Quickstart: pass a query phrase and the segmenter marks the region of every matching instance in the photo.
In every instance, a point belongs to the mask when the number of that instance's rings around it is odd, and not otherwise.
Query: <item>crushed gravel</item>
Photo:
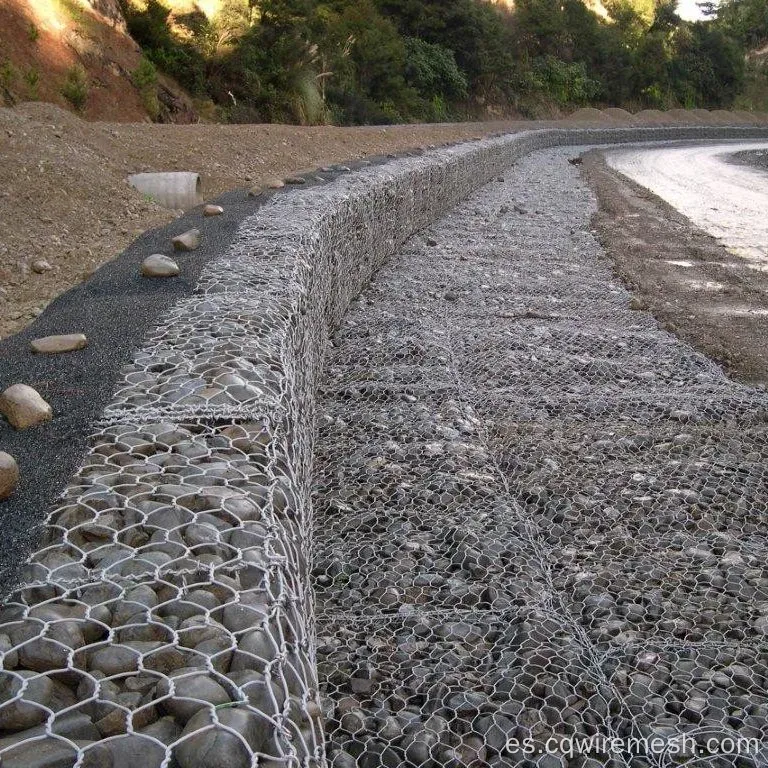
[[[768,151],[764,150],[751,150],[753,151],[738,152],[729,156],[728,160],[733,163],[747,165],[762,169],[768,169]]]
[[[557,149],[522,158],[503,182],[491,184],[404,248],[377,276],[348,314],[334,340],[320,394],[315,496],[315,575],[319,671],[333,765],[535,765],[652,765],[650,756],[592,754],[570,760],[558,740],[581,736],[689,739],[686,755],[712,737],[753,737],[764,745],[768,731],[768,685],[765,646],[768,604],[765,458],[768,453],[768,396],[728,379],[717,365],[662,328],[649,312],[636,310],[589,226],[597,203],[578,170],[567,162],[578,149]],[[541,760],[529,762],[506,742],[527,737]],[[764,750],[740,757],[739,765],[760,766]]]

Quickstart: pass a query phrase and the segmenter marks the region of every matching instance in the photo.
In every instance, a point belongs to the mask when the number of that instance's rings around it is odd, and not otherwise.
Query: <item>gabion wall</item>
[[[41,530],[41,547],[27,563],[23,584],[7,598],[0,619],[0,754],[4,768],[167,768],[288,768],[326,765],[322,711],[318,693],[313,602],[309,579],[312,566],[311,480],[315,398],[329,331],[339,323],[351,301],[402,243],[531,150],[554,145],[707,138],[754,138],[768,135],[767,130],[696,128],[592,131],[538,131],[468,144],[363,170],[330,185],[280,195],[244,224],[229,251],[208,266],[194,295],[176,305],[129,366],[90,443],[90,452]],[[457,644],[468,629],[457,622],[440,639]],[[518,628],[522,638],[532,632],[556,633],[543,617],[539,626]],[[538,590],[537,572],[530,570],[527,589]],[[458,547],[471,560],[474,550],[468,541]],[[493,635],[501,641],[510,630],[498,626]]]
[[[334,337],[317,397],[319,431],[315,446],[314,561],[318,664],[329,756],[334,768],[663,768],[763,768],[768,762],[768,466],[768,394],[730,380],[716,364],[661,328],[649,313],[635,311],[589,227],[595,201],[563,148],[523,158],[503,183],[491,183],[397,253],[353,303]]]

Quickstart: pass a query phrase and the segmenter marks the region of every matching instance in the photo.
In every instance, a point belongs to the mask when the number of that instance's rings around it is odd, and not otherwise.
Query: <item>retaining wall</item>
[[[768,138],[768,128],[676,128],[536,131],[465,144],[359,171],[331,184],[280,195],[244,224],[229,251],[209,264],[194,295],[178,303],[135,356],[91,440],[89,453],[46,521],[41,546],[25,568],[24,584],[8,598],[0,616],[0,753],[4,768],[69,766],[205,768],[263,766],[319,766],[325,763],[313,644],[313,610],[309,580],[312,528],[310,494],[315,395],[329,333],[375,271],[407,240],[530,151],[551,146],[693,139]]]

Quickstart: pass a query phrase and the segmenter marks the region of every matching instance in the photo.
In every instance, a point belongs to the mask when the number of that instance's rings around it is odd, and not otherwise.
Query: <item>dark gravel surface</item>
[[[728,156],[731,163],[742,165],[747,165],[763,169],[768,169],[768,151],[760,150],[749,150],[751,151],[738,152]]]
[[[265,203],[269,196],[249,197],[245,190],[236,190],[208,202],[224,206],[225,214],[205,219],[199,206],[166,226],[143,233],[122,255],[97,270],[91,278],[55,299],[35,322],[19,333],[0,341],[0,390],[18,382],[34,387],[53,406],[54,420],[29,430],[17,431],[0,417],[0,449],[14,455],[20,467],[21,483],[13,496],[0,504],[0,524],[4,532],[0,540],[0,591],[5,594],[17,580],[19,567],[36,543],[38,525],[83,457],[90,428],[109,401],[121,370],[167,308],[194,291],[199,275],[209,260],[225,251],[242,221]],[[85,332],[89,345],[82,351],[56,355],[36,355],[29,350],[30,341],[46,335]],[[139,264],[150,253],[164,253],[175,259],[182,269],[179,278],[149,279],[140,277]],[[174,253],[170,238],[194,227],[202,231],[201,247],[190,253]],[[348,165],[352,169],[388,159],[378,158]],[[323,172],[321,178],[329,182],[343,171]],[[276,194],[290,193],[290,185]],[[321,182],[308,175],[309,184]]]

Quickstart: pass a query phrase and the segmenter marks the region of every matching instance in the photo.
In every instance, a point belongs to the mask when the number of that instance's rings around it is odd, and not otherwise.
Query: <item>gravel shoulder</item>
[[[752,151],[738,152],[728,156],[728,161],[734,164],[745,165],[768,171],[768,151],[756,150],[750,150]]]
[[[21,482],[11,499],[0,503],[0,520],[5,534],[0,541],[0,583],[4,589],[15,581],[23,557],[38,540],[40,531],[35,527],[60,493],[63,482],[75,471],[83,455],[90,430],[109,401],[120,372],[165,310],[193,291],[205,263],[226,249],[243,218],[255,212],[259,204],[241,192],[233,192],[216,199],[226,208],[224,215],[203,220],[199,209],[141,235],[124,253],[101,267],[91,277],[54,299],[43,314],[30,325],[0,342],[0,391],[20,381],[36,389],[52,407],[55,418],[30,430],[15,431],[4,419],[0,420],[0,446],[15,457],[21,469]],[[193,227],[204,228],[205,236],[198,251],[173,256],[182,268],[180,276],[170,279],[148,279],[140,276],[139,265],[149,252],[172,254],[171,238]],[[48,355],[31,353],[29,344],[34,338],[72,332],[84,332],[89,342],[85,349],[73,353]]]
[[[617,275],[635,295],[637,306],[649,309],[665,327],[722,365],[730,376],[749,383],[766,385],[768,379],[768,273],[748,268],[745,260],[731,253],[713,237],[697,228],[683,215],[651,192],[609,168],[598,149],[585,154],[582,167],[597,196],[600,207],[592,222],[605,249],[612,257]]]

